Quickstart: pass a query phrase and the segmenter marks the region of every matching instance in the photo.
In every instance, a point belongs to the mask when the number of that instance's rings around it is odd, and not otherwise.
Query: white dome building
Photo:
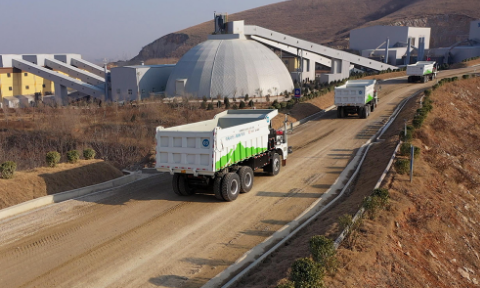
[[[278,56],[265,46],[255,40],[239,39],[211,39],[199,44],[186,53],[179,61],[168,79],[166,90],[167,96],[186,96],[191,95],[198,98],[205,96],[209,98],[215,98],[219,95],[229,97],[249,95],[276,95],[286,90],[291,91],[294,87],[292,79],[286,67]]]

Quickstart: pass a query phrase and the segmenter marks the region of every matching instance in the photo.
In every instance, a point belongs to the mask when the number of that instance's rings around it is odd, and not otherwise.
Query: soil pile
[[[44,196],[61,192],[71,190],[96,184],[117,178],[124,174],[109,163],[99,160],[83,160],[75,164],[69,164],[63,163],[54,168],[41,167],[33,170],[16,172],[14,178],[8,180],[0,179],[0,209],[15,205],[30,200]]]

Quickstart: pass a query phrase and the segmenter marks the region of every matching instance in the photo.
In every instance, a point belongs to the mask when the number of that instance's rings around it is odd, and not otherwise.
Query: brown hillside
[[[244,20],[247,25],[257,25],[304,39],[338,48],[347,48],[348,44],[349,31],[356,28],[377,25],[400,25],[424,27],[432,27],[432,38],[431,45],[435,47],[448,46],[468,36],[469,22],[480,17],[480,0],[434,0],[357,0],[353,2],[349,0],[292,0],[269,5],[229,15],[229,20]],[[147,60],[156,58],[155,63],[161,63],[163,58],[179,58],[191,48],[207,39],[207,35],[212,32],[212,20],[174,33],[164,36],[145,46],[131,61]]]

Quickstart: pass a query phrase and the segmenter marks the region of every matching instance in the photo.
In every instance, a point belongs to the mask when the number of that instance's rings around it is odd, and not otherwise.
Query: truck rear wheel
[[[240,191],[241,184],[240,183],[240,178],[238,174],[233,172],[230,172],[223,177],[222,184],[222,195],[224,200],[229,202],[236,200]]]
[[[179,174],[174,174],[172,180],[172,187],[174,192],[178,195],[182,196],[182,194],[179,189],[179,179],[181,178]]]
[[[339,107],[341,108],[340,113],[340,118],[345,118],[346,116],[346,114],[345,107],[341,106],[343,107]]]
[[[278,153],[274,153],[274,154],[270,162],[271,163],[264,167],[264,171],[268,173],[269,175],[274,176],[280,173],[281,164],[280,157]]]
[[[225,200],[222,195],[222,181],[223,177],[221,176],[217,176],[214,181],[213,184],[213,189],[215,196],[218,200],[222,200],[223,201]]]
[[[187,179],[186,175],[178,175],[180,176],[179,178],[178,185],[180,193],[184,196],[189,196],[195,194],[194,189],[190,186],[188,182],[188,177]]]
[[[253,187],[254,175],[252,168],[248,166],[243,166],[239,169],[238,174],[240,178],[241,186],[241,193],[245,193],[249,192],[252,188]]]
[[[371,107],[370,112],[373,112],[375,109],[376,104],[372,104]]]

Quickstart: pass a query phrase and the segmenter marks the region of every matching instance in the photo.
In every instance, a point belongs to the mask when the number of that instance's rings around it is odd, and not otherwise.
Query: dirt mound
[[[43,167],[28,171],[22,171],[16,172],[14,178],[9,180],[0,179],[0,209],[15,205],[30,200],[44,196],[74,189],[89,186],[117,178],[123,175],[123,173],[108,163],[101,160],[83,160],[75,164],[69,164],[63,163],[54,168]]]

